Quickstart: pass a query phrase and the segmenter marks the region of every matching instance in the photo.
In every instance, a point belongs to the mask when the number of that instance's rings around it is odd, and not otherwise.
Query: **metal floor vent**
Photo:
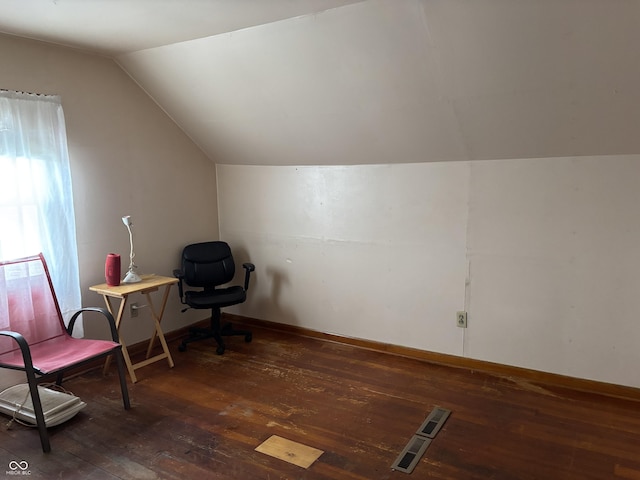
[[[393,470],[397,470],[406,473],[411,473],[428,447],[432,440],[423,436],[415,435],[398,457],[391,467]]]
[[[452,411],[440,407],[436,407],[430,414],[421,426],[416,433],[425,437],[433,439],[442,427]]]
[[[403,450],[392,465],[392,470],[397,470],[406,473],[411,473],[432,441],[451,413],[450,410],[439,407],[435,407]]]

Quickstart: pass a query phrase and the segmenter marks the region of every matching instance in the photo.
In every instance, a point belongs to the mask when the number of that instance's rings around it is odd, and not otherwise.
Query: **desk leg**
[[[126,296],[121,299],[117,314],[114,315],[113,307],[110,296],[103,295],[108,311],[114,316],[116,328],[119,337],[119,341],[122,346],[122,351],[126,366],[129,372],[132,383],[137,383],[137,378],[135,374],[126,345],[120,335],[120,325],[124,313],[127,300]],[[105,361],[103,372],[105,375],[110,364],[111,356],[109,356]]]
[[[164,354],[165,354],[170,368],[175,367],[170,352],[160,325],[165,309],[168,298],[171,285],[167,285],[165,288],[161,304],[160,311],[156,312],[150,296],[149,292],[145,293],[153,318],[155,327],[150,339],[147,351],[146,358],[149,359],[152,350],[156,335],[160,340]]]

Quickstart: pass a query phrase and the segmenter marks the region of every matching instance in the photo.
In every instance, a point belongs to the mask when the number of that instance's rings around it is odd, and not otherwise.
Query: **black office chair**
[[[188,343],[209,338],[214,338],[218,345],[216,352],[220,355],[224,353],[226,347],[221,336],[238,335],[244,335],[246,343],[252,341],[252,332],[245,330],[234,330],[231,324],[220,325],[221,308],[242,303],[246,300],[246,293],[249,287],[250,275],[255,269],[255,265],[251,263],[244,263],[245,273],[244,286],[237,285],[217,288],[233,280],[235,272],[235,265],[229,245],[221,241],[212,241],[188,245],[184,248],[182,254],[182,269],[176,269],[173,273],[179,280],[178,286],[181,302],[189,307],[181,311],[185,312],[188,308],[201,309],[211,309],[211,325],[209,329],[196,328],[190,329],[190,336],[182,341],[179,347],[179,351],[185,351]],[[183,282],[189,287],[194,287],[200,290],[184,290]]]

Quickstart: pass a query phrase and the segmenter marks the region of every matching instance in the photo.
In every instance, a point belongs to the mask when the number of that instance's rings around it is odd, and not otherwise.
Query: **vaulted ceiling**
[[[3,0],[0,32],[71,46],[113,58],[216,163],[295,165],[353,164],[631,154],[640,153],[640,57],[636,50],[640,42],[640,0],[190,0]]]

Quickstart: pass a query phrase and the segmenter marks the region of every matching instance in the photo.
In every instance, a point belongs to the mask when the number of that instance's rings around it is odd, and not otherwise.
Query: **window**
[[[11,158],[5,155],[0,157],[1,186],[0,191],[0,221],[3,227],[0,237],[0,258],[7,259],[18,258],[42,251],[42,247],[40,229],[38,225],[38,205],[37,192],[46,191],[42,160],[31,161],[25,157]]]
[[[60,97],[4,91],[0,91],[0,226],[0,259],[13,259],[42,252],[46,258],[63,315],[68,312],[77,310],[81,306],[74,212],[64,118]]]

